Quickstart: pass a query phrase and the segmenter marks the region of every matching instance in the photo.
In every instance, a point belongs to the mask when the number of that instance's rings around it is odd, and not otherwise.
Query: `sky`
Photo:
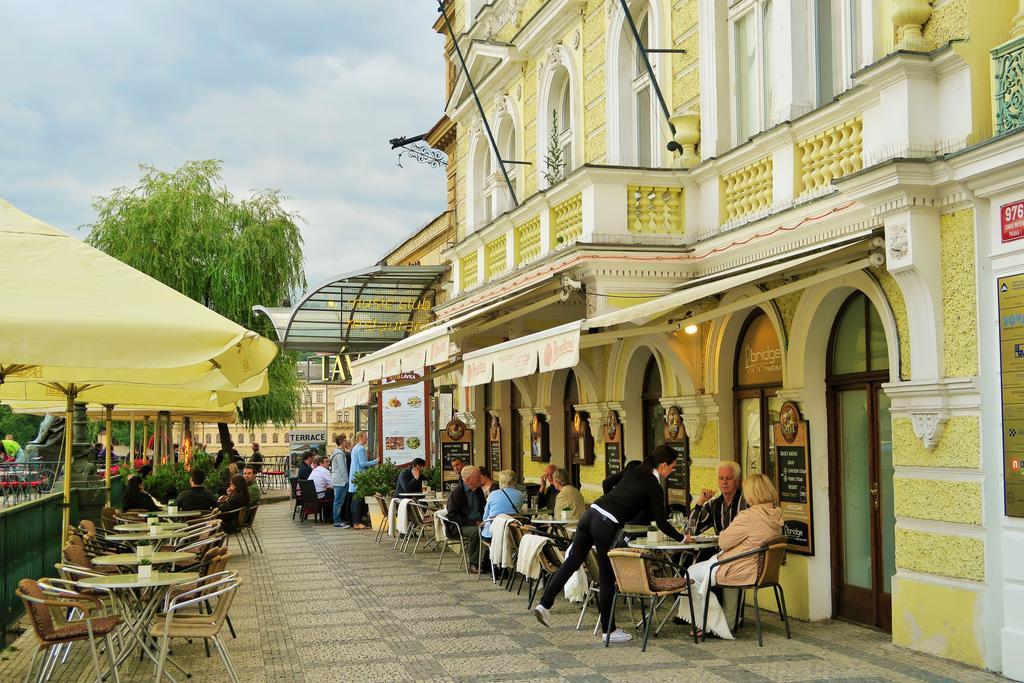
[[[81,238],[94,217],[92,198],[139,179],[139,162],[170,170],[191,159],[221,159],[228,188],[239,198],[254,189],[277,188],[288,198],[286,207],[301,214],[307,279],[311,286],[335,275],[370,266],[445,208],[445,172],[403,157],[400,168],[387,140],[426,132],[439,118],[443,108],[443,39],[431,29],[438,13],[432,0],[170,0],[22,1],[0,0],[0,196],[31,215]]]

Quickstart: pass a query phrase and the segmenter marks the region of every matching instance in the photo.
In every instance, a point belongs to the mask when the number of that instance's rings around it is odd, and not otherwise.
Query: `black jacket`
[[[636,518],[639,513],[648,512],[661,531],[674,540],[683,540],[684,536],[668,523],[664,501],[665,493],[657,477],[649,471],[644,471],[640,468],[628,468],[617,485],[608,493],[596,500],[594,504],[615,517],[621,526]]]
[[[207,511],[211,510],[217,506],[217,498],[210,492],[202,487],[192,487],[182,492],[177,496],[176,501],[179,508],[186,511]]]
[[[416,479],[413,475],[411,468],[407,468],[400,471],[398,476],[395,494],[408,493],[422,493],[422,487],[423,485],[422,474],[420,479]]]
[[[309,478],[313,470],[312,466],[307,463],[303,461],[299,464],[297,476],[298,480],[305,480]]]
[[[122,505],[122,510],[137,510],[158,511],[158,507],[150,496],[144,492],[133,493],[127,490],[123,496]]]
[[[485,506],[485,501],[482,489],[479,488],[473,491],[467,491],[465,486],[461,484],[450,493],[447,504],[447,519],[461,526],[467,526],[472,525],[482,520],[482,513]],[[480,517],[474,519],[470,514],[470,496],[474,496],[479,503]]]

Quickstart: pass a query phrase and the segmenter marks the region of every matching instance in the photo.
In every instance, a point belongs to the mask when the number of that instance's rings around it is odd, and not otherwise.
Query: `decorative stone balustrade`
[[[629,185],[627,189],[627,228],[630,233],[639,234],[651,234],[680,235],[684,234],[684,197],[682,187],[658,187]]]
[[[1024,126],[1024,35],[1003,44],[992,51],[995,77],[995,119],[997,135]]]
[[[479,280],[477,253],[473,252],[460,259],[460,289],[463,290],[470,288],[478,284]]]
[[[773,180],[773,163],[771,157],[767,157],[721,177],[721,217],[727,222],[755,212],[767,209],[772,204],[773,196],[772,184]]]
[[[515,228],[515,250],[514,259],[516,266],[527,263],[540,257],[541,251],[541,238],[540,217],[537,216]]]
[[[862,117],[857,117],[797,143],[798,183],[795,194],[812,193],[826,187],[834,180],[861,169],[863,164]]]
[[[506,235],[502,235],[497,238],[487,243],[485,249],[485,279],[490,279],[499,275],[507,270]]]
[[[583,213],[582,194],[577,194],[551,208],[551,224],[556,248],[565,247],[575,242],[583,233]]]

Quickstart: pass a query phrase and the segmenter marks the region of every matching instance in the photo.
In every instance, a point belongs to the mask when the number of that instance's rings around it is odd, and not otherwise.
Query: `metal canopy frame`
[[[374,352],[406,337],[415,330],[417,312],[427,313],[422,306],[429,292],[445,271],[445,266],[375,266],[331,278],[310,289],[292,310],[285,325],[275,326],[281,345],[288,350],[338,353],[342,348],[346,353],[360,355]],[[257,305],[253,310],[273,320],[271,310]],[[422,324],[430,324],[430,316],[422,315]]]

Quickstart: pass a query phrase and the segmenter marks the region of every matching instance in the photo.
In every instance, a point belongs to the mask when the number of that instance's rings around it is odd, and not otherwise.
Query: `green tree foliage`
[[[135,187],[120,187],[93,202],[98,218],[89,226],[88,243],[244,326],[272,337],[270,322],[253,316],[253,305],[278,305],[306,287],[303,271],[302,238],[297,224],[302,218],[282,207],[283,196],[276,190],[255,191],[249,198],[238,200],[227,189],[222,178],[222,163],[216,160],[191,161],[172,171],[163,171],[148,165],[140,165],[142,176]],[[291,424],[302,395],[295,371],[296,354],[280,353],[270,367],[270,394],[244,400],[241,418],[250,427],[269,421],[279,426]],[[223,439],[228,432],[223,424],[220,431]]]
[[[0,405],[0,439],[9,434],[23,447],[36,437],[42,418],[33,415],[15,414],[7,405]]]

